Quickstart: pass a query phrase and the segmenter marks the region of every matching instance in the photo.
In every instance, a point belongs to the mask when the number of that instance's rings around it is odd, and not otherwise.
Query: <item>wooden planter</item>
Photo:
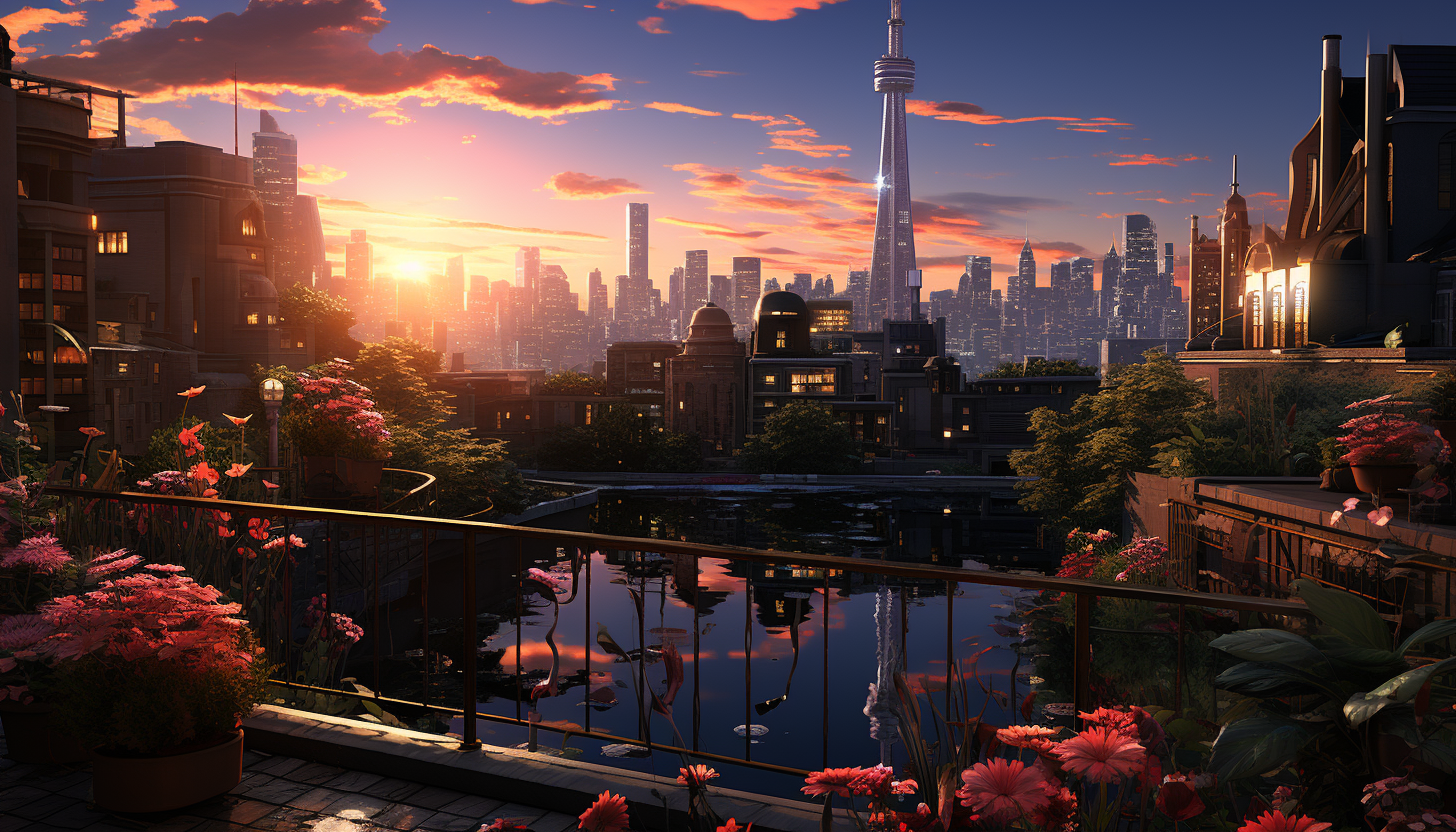
[[[104,810],[127,813],[150,813],[174,810],[195,804],[228,792],[241,782],[243,761],[243,732],[239,729],[213,744],[183,753],[154,757],[120,757],[97,751],[92,756],[93,795],[96,806]]]
[[[1409,486],[1418,469],[1414,463],[1404,464],[1351,464],[1350,469],[1357,487],[1363,492],[1371,494],[1377,498]]]
[[[20,763],[63,764],[83,762],[90,756],[88,750],[77,740],[64,731],[62,724],[51,706],[40,704],[23,704],[7,701],[0,704],[0,721],[3,725],[8,758]]]

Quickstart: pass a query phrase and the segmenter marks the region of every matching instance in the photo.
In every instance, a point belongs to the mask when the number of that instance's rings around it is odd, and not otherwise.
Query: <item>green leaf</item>
[[[1456,774],[1456,750],[1450,745],[1439,740],[1433,735],[1428,737],[1422,734],[1412,712],[1401,714],[1394,718],[1382,718],[1382,729],[1392,735],[1399,738],[1412,748],[1412,752],[1417,758],[1450,774]]]
[[[1353,694],[1344,706],[1343,712],[1351,726],[1359,726],[1389,705],[1409,702],[1433,676],[1456,669],[1456,658],[1451,658],[1443,661],[1417,668],[1395,676],[1370,692]]]
[[[1397,647],[1395,652],[1400,655],[1404,655],[1409,649],[1417,645],[1448,638],[1456,634],[1456,619],[1445,619],[1427,624],[1408,637]]]
[[[1314,635],[1309,639],[1326,657],[1334,667],[1336,677],[1347,682],[1353,681],[1356,688],[1373,682],[1348,678],[1354,675],[1373,676],[1379,681],[1410,668],[1399,655],[1388,650],[1358,647],[1341,635]]]
[[[1201,443],[1201,442],[1205,441],[1205,433],[1196,425],[1190,423],[1189,430],[1194,439]]]
[[[1310,579],[1297,579],[1292,584],[1313,613],[1322,623],[1343,635],[1357,646],[1385,650],[1391,649],[1391,638],[1385,622],[1365,600],[1348,592],[1325,587]]]
[[[1210,641],[1211,646],[1245,661],[1268,662],[1279,662],[1299,665],[1326,664],[1325,657],[1315,646],[1303,637],[1281,630],[1269,628],[1256,628],[1227,634]]]
[[[1237,721],[1224,727],[1214,741],[1209,767],[1221,780],[1234,780],[1258,775],[1290,765],[1311,737],[1310,732],[1302,725],[1292,720],[1269,716],[1257,716]]]
[[[1320,693],[1338,702],[1344,697],[1326,680],[1287,664],[1276,662],[1243,662],[1224,671],[1213,681],[1216,688],[1249,697],[1279,697]]]

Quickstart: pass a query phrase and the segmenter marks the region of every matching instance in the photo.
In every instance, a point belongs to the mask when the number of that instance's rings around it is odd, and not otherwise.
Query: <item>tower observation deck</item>
[[[878,329],[883,319],[912,320],[911,300],[907,285],[908,272],[916,268],[909,180],[906,132],[905,97],[914,87],[915,64],[903,55],[901,0],[891,0],[888,53],[876,61],[874,69],[874,90],[884,95],[881,156],[876,184],[878,200],[869,289],[868,321],[871,328]]]

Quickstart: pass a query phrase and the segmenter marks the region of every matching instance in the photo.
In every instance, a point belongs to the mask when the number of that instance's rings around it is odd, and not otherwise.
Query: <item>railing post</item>
[[[1091,652],[1090,635],[1092,599],[1085,591],[1078,591],[1075,596],[1074,645],[1074,687],[1073,696],[1074,714],[1090,711],[1091,697]]]
[[[460,750],[465,751],[480,750],[481,744],[477,737],[476,698],[477,632],[475,560],[475,531],[466,531],[463,540],[462,581],[462,615],[464,648],[463,735]]]
[[[1185,605],[1180,603],[1176,606],[1178,611],[1177,620],[1177,661],[1175,671],[1174,689],[1175,713],[1182,715],[1183,709],[1182,682],[1185,671]]]

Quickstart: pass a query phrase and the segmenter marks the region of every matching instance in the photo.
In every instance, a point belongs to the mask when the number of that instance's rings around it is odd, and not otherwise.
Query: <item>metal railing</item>
[[[1069,689],[1075,713],[1094,708],[1092,639],[1099,632],[1128,633],[1094,626],[1094,608],[1101,602],[1144,602],[1163,610],[1171,630],[1130,634],[1177,640],[1172,699],[1183,708],[1191,611],[1213,610],[1232,617],[1266,616],[1272,622],[1308,617],[1303,602],[1204,593],[1127,583],[1112,584],[929,564],[741,548],[406,515],[53,487],[47,492],[62,501],[61,523],[87,527],[95,547],[137,546],[150,558],[188,564],[176,522],[208,525],[224,514],[233,527],[250,529],[249,518],[261,518],[284,539],[282,570],[263,582],[261,558],[239,557],[232,580],[248,614],[272,617],[256,623],[279,664],[276,686],[298,692],[366,700],[374,705],[461,719],[461,748],[480,748],[479,721],[518,727],[534,739],[538,730],[788,774],[805,774],[804,766],[754,758],[752,675],[756,658],[752,640],[756,584],[767,573],[793,585],[812,608],[801,620],[822,632],[822,700],[819,746],[822,765],[840,764],[830,757],[831,728],[847,714],[831,713],[831,605],[857,587],[895,587],[917,606],[898,606],[900,650],[904,650],[908,618],[930,616],[923,599],[945,596],[944,653],[947,707],[951,697],[951,670],[974,660],[957,640],[956,617],[989,606],[968,607],[976,588],[990,587],[1070,596],[1072,660]],[[593,707],[586,707],[585,726],[554,725],[536,718],[522,657],[529,566],[552,559],[571,566],[571,597],[558,603],[575,604],[581,586],[584,679],[592,678],[593,644],[603,646],[599,611],[593,619],[593,567],[611,555],[615,581],[598,581],[615,593],[623,583],[633,602],[637,647],[616,655],[612,665],[626,664],[636,678],[638,736],[591,727]],[[744,744],[741,756],[701,747],[699,728],[705,713],[699,676],[710,657],[701,647],[704,585],[699,578],[711,567],[741,583],[744,599]],[[652,708],[658,697],[647,689],[646,565],[659,564],[692,585],[692,738],[673,727],[673,740],[652,737]],[[317,589],[325,597],[324,610],[353,609],[367,620],[368,656],[358,663],[373,673],[368,691],[299,680],[298,605]],[[488,601],[508,613],[514,604],[514,674],[501,674],[512,694],[496,694],[510,714],[480,709],[481,639],[482,603]],[[386,693],[383,665],[406,654],[395,641],[419,644],[418,698],[396,689]],[[390,620],[401,580],[418,603],[416,643]],[[459,608],[458,642],[452,627],[433,627],[437,617]],[[458,678],[460,707],[447,703],[441,684]],[[307,555],[295,557],[288,541],[293,533],[306,534]],[[139,531],[138,516],[171,519]],[[795,668],[800,658],[797,630],[792,633]],[[453,654],[448,672],[434,656]],[[816,623],[811,616],[815,597],[823,604]],[[788,627],[800,624],[797,599]],[[357,602],[348,607],[340,590],[353,593]],[[661,596],[666,604],[668,580],[663,576]],[[546,640],[554,656],[559,645]]]

